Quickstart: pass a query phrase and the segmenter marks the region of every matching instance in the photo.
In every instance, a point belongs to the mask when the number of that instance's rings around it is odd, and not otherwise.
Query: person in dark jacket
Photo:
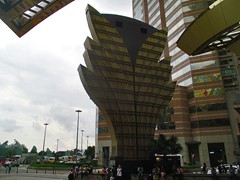
[[[68,176],[68,180],[74,180],[74,174],[71,170]]]

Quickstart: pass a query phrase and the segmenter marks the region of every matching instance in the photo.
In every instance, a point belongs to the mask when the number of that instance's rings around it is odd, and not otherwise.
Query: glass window
[[[151,17],[152,15],[153,14],[158,11],[159,13],[159,4],[157,4],[148,12],[148,16]]]
[[[189,108],[189,113],[203,112],[210,111],[225,110],[227,109],[227,107],[226,103],[218,103],[214,104],[209,104],[199,105],[193,106]]]
[[[172,79],[174,80],[180,76],[187,73],[187,72],[191,71],[190,65],[187,65],[187,66],[176,72],[172,74]]]
[[[225,126],[229,126],[230,124],[230,123],[229,119],[212,119],[210,120],[206,120],[192,121],[191,123],[191,127],[194,128],[201,128],[210,127]]]
[[[165,15],[167,18],[181,3],[181,1],[177,0],[179,1],[177,1],[173,4],[172,5],[166,12]],[[165,3],[165,5],[166,5],[166,4]]]
[[[196,63],[192,63],[191,66],[192,70],[196,70],[205,68],[210,67],[214,67],[219,65],[218,61],[214,60],[209,60],[211,61],[207,61]]]
[[[178,82],[178,85],[181,86],[187,87],[188,86],[192,84],[193,84],[193,82],[192,78],[189,78],[181,82]]]
[[[98,134],[107,133],[108,133],[108,128],[106,127],[99,127],[98,130]]]
[[[189,55],[188,55],[184,53],[183,55],[173,61],[171,61],[171,66],[175,66],[183,62],[189,58]]]

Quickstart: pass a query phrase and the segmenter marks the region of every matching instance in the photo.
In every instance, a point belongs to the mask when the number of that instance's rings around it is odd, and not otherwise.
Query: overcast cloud
[[[77,71],[79,64],[85,64],[83,57],[84,48],[83,44],[86,38],[90,34],[86,20],[85,10],[88,3],[96,8],[100,13],[115,14],[132,17],[132,9],[131,0],[76,0],[42,22],[20,38],[16,35],[0,20],[0,125],[0,144],[8,140],[10,144],[16,139],[21,143],[26,145],[29,150],[35,145],[39,151],[42,151],[44,131],[44,123],[48,122],[45,148],[49,148],[55,152],[57,145],[57,139],[59,139],[58,150],[74,149],[76,146],[76,132],[77,116],[76,109],[80,109],[83,111],[79,114],[80,124],[80,130],[84,129],[83,138],[83,148],[86,148],[87,142],[86,136],[89,136],[88,141],[88,145],[95,145],[95,123],[96,109],[95,105],[90,99],[83,87]],[[81,133],[79,130],[79,141],[81,138]]]

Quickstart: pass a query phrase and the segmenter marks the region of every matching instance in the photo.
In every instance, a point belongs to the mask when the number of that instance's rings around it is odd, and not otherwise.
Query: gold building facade
[[[90,97],[101,111],[107,123],[111,139],[111,156],[121,158],[125,160],[146,160],[148,156],[146,152],[150,139],[154,137],[156,123],[162,111],[169,103],[172,97],[176,84],[169,81],[171,73],[170,59],[166,58],[159,61],[161,55],[165,46],[167,34],[167,30],[159,30],[145,23],[127,17],[108,14],[102,14],[89,5],[86,11],[87,18],[92,37],[88,37],[85,42],[85,49],[84,57],[87,67],[80,65],[78,69],[80,77],[85,89]]]

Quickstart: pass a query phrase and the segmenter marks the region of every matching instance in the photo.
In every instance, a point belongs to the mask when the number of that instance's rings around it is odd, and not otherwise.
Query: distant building
[[[105,165],[109,165],[110,163],[110,159],[112,152],[112,147],[111,149],[112,144],[111,139],[111,134],[110,134],[108,126],[107,121],[104,117],[104,116],[98,108],[96,110],[96,134],[95,139],[96,137],[95,148],[95,157],[98,161],[100,163]]]

